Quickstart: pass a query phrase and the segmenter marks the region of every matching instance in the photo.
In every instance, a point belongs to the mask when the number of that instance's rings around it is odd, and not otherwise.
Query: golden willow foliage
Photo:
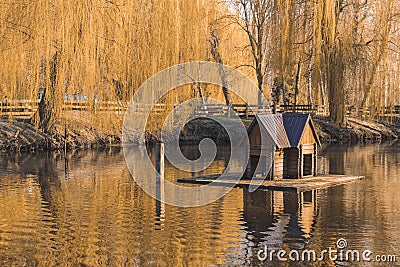
[[[277,88],[283,89],[283,99],[284,103],[311,104],[320,104],[328,106],[333,121],[344,125],[346,106],[352,105],[377,114],[382,113],[383,107],[399,104],[400,66],[399,19],[400,0],[229,0],[225,1],[209,0],[116,0],[70,1],[56,0],[2,0],[0,6],[0,99],[35,99],[39,91],[46,92],[40,119],[43,129],[53,124],[57,118],[65,118],[61,106],[65,92],[87,94],[90,98],[96,93],[100,100],[119,101],[123,104],[131,98],[135,89],[156,72],[176,64],[193,60],[211,60],[237,67],[252,76],[264,93]],[[197,86],[177,88],[165,101],[172,103],[183,101],[192,95],[200,93]],[[221,88],[204,87],[203,95],[211,95]]]
[[[157,72],[178,63],[196,60],[209,60],[208,52],[209,22],[214,21],[218,10],[211,1],[150,0],[140,1],[117,0],[113,1],[97,0],[90,1],[70,0],[38,0],[34,1],[18,0],[4,0],[0,4],[0,94],[2,99],[36,99],[39,91],[45,91],[45,108],[52,114],[43,114],[44,128],[53,124],[55,118],[62,117],[61,105],[65,93],[74,93],[87,94],[90,98],[96,93],[100,100],[115,100],[123,102],[129,101],[135,91],[144,81]]]
[[[253,51],[253,64],[258,73],[257,66],[261,64],[263,80],[260,84],[282,94],[284,103],[322,104],[329,107],[332,121],[338,124],[346,124],[346,106],[358,107],[365,112],[368,108],[371,114],[383,111],[383,107],[400,104],[398,78],[400,45],[399,41],[400,31],[400,0],[388,0],[384,1],[370,0],[233,0],[234,4],[238,23],[249,36],[248,49]],[[260,6],[268,6],[268,11],[258,12]],[[260,35],[262,39],[261,44],[256,41]],[[255,42],[258,49],[253,49]],[[254,53],[262,50],[262,54]],[[259,62],[260,54],[263,62]]]

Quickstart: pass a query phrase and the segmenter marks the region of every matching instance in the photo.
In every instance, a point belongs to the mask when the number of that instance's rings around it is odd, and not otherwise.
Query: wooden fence
[[[206,115],[209,116],[225,116],[229,117],[233,115],[232,112],[235,112],[237,116],[242,117],[247,117],[245,118],[253,117],[257,113],[271,113],[272,109],[268,106],[264,106],[252,105],[246,103],[244,104],[233,104],[230,109],[228,105],[222,104],[199,104],[195,105],[192,114],[193,117],[198,117]]]
[[[38,107],[39,100],[7,100],[5,101],[0,101],[0,117],[3,118],[8,118],[13,117],[11,118],[27,119],[31,118],[36,111],[37,111]]]
[[[276,109],[278,113],[291,112],[299,113],[314,114],[314,115],[323,117],[325,116],[329,116],[329,113],[327,107],[322,105],[279,105]]]
[[[23,120],[30,119],[37,112],[39,104],[39,100],[8,100],[4,101],[0,101],[0,118],[5,119],[13,118]],[[113,112],[118,115],[122,115],[126,108],[119,102],[113,101],[99,101],[77,100],[64,100],[63,107],[63,111],[86,111],[93,110],[95,113],[100,112]]]
[[[232,109],[239,117],[246,118],[252,117],[257,113],[272,113],[274,107],[266,105],[260,106],[252,104],[244,103],[242,104],[233,104],[230,110],[226,104],[195,104],[192,108],[192,117],[211,116],[231,116]],[[117,115],[123,115],[127,107],[127,103],[112,101],[78,100],[64,100],[63,107],[63,111],[93,111],[94,113],[111,112]],[[39,100],[6,100],[0,102],[0,118],[5,119],[13,118],[18,119],[28,119],[32,118],[38,108]],[[330,116],[326,106],[300,105],[281,105],[276,108],[277,113],[292,112],[307,113],[322,117]],[[164,104],[147,105],[138,103],[133,105],[135,112],[143,112],[150,108],[153,114],[161,113],[172,110],[172,108],[179,108],[179,103],[173,106]],[[386,107],[382,110],[381,114],[398,116],[400,113],[400,105],[390,107]],[[347,109],[347,116],[357,116],[362,113],[362,109],[350,105]],[[364,113],[369,114],[369,109]]]

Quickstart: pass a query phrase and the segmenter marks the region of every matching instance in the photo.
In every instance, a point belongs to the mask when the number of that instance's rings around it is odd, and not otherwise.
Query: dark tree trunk
[[[50,81],[46,83],[46,85],[44,88],[42,99],[40,100],[38,109],[39,115],[39,126],[45,133],[50,129],[54,122],[56,110],[55,95],[57,83],[57,73],[59,65],[60,53],[58,50],[54,55],[50,64],[50,73],[49,75]]]
[[[285,82],[285,78],[283,74],[282,77],[282,93],[283,99],[283,103],[286,107],[288,105],[287,96],[287,90]]]
[[[297,111],[296,110],[297,101],[297,97],[299,92],[299,85],[301,69],[301,62],[299,61],[298,63],[296,76],[295,83],[294,101],[293,104],[293,112]]]
[[[224,64],[221,55],[219,51],[219,40],[215,32],[215,30],[211,30],[210,35],[211,33],[210,47],[211,53],[216,63],[222,64],[219,68],[219,73],[221,78],[222,90],[225,100],[227,106],[231,107],[232,103],[229,89],[225,71],[222,65]]]
[[[329,103],[330,119],[336,124],[342,126],[346,125],[346,113],[345,100],[344,79],[344,68],[343,55],[340,46],[335,46],[337,47],[331,49],[328,53],[327,60],[327,81],[328,89]]]

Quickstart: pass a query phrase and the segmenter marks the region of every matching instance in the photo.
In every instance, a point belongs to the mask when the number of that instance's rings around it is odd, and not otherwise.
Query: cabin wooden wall
[[[314,154],[314,151],[315,147],[314,143],[310,143],[312,144],[305,144],[301,145],[301,149],[303,154]]]
[[[250,153],[250,154],[255,156],[259,156],[261,151],[261,131],[260,127],[258,123],[255,123],[255,124],[252,128],[249,134]]]
[[[283,178],[284,166],[284,152],[282,149],[278,149],[274,154],[274,160],[273,175],[273,179],[281,179]]]
[[[258,123],[255,123],[250,132],[248,137],[249,139],[250,151],[250,155],[258,156],[262,154],[266,155],[272,153],[275,147],[270,145],[273,144],[273,140],[271,139],[269,135],[265,135],[261,136],[262,132]],[[264,145],[264,151],[261,151],[262,145],[263,143]]]
[[[302,145],[313,144],[317,142],[314,134],[310,125],[310,123],[309,122],[306,126],[305,131],[304,129],[303,137],[300,141],[301,146]]]
[[[315,176],[316,174],[317,159],[316,148],[316,144],[310,144],[306,145],[301,145],[299,149],[295,148],[284,149],[284,158],[283,165],[284,163],[283,172],[283,178],[288,178],[297,179],[302,178],[306,176]]]

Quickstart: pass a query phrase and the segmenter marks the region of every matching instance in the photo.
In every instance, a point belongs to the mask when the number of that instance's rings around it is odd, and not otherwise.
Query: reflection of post
[[[165,208],[164,197],[164,143],[157,143],[156,148],[156,172],[157,170],[156,177],[156,199],[157,197],[156,204],[156,215],[160,217],[164,217]]]
[[[68,156],[66,152],[64,152],[64,176],[63,178],[67,179],[68,177],[68,167],[69,169],[68,165],[69,167],[68,160]]]

